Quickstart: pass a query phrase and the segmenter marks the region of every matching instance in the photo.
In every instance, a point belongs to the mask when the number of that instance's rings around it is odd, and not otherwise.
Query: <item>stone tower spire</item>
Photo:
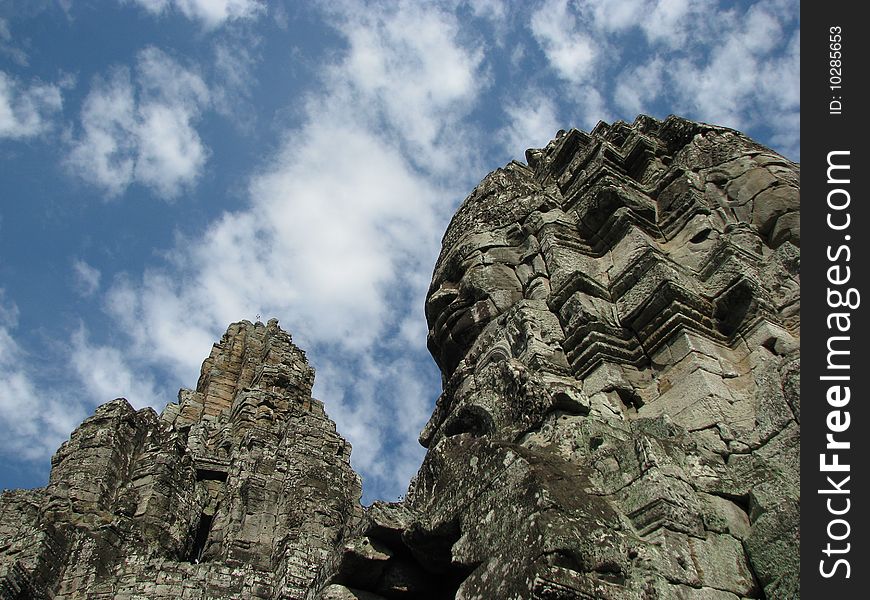
[[[204,362],[196,390],[180,390],[178,404],[170,404],[159,417],[151,408],[136,411],[122,398],[103,405],[72,434],[54,456],[49,486],[44,490],[4,493],[0,532],[12,542],[0,550],[7,575],[3,597],[208,598],[251,597],[268,598],[301,597],[333,543],[359,514],[360,480],[349,466],[350,446],[336,432],[321,403],[310,396],[315,372],[275,319],[267,324],[244,322],[232,324]],[[24,595],[7,595],[14,579]]]

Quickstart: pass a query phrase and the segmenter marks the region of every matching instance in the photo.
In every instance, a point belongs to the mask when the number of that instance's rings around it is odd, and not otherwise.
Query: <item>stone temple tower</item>
[[[430,349],[442,372],[444,389],[419,440],[429,450],[402,506],[374,506],[367,526],[344,553],[357,561],[366,536],[381,546],[368,560],[382,565],[385,580],[402,565],[433,598],[648,599],[716,600],[799,598],[799,167],[734,131],[673,117],[660,121],[641,116],[633,123],[600,124],[591,132],[562,132],[543,149],[527,151],[527,164],[513,163],[488,175],[461,205],[445,234],[426,303]],[[338,566],[329,598],[350,598],[342,588],[365,589],[390,598],[384,587],[353,576],[361,570]],[[438,572],[438,590],[423,576]]]
[[[671,117],[662,121],[642,116],[633,123],[600,124],[590,133],[572,130],[487,176],[461,205],[445,233],[426,302],[429,348],[442,373],[442,391],[419,441],[429,450],[403,502],[359,506],[360,480],[348,465],[350,450],[311,393],[313,371],[278,323],[234,323],[206,361],[196,391],[185,391],[159,415],[149,409],[134,411],[122,398],[99,407],[57,452],[47,488],[5,492],[0,500],[0,598],[281,598],[315,600],[474,599],[730,600],[799,598],[800,312],[799,166],[732,130]]]
[[[170,404],[159,417],[150,407],[136,412],[123,398],[104,404],[76,430],[55,455],[47,488],[5,493],[0,504],[0,560],[7,571],[1,598],[297,598],[308,586],[324,558],[359,512],[360,479],[349,466],[350,446],[336,432],[321,403],[311,398],[314,371],[275,320],[266,324],[234,323],[204,362],[196,390],[180,390],[178,404]]]

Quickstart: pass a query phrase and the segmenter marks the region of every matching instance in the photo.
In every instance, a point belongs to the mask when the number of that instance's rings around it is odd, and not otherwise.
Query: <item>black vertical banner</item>
[[[870,165],[866,144],[862,142],[870,99],[865,89],[870,60],[867,41],[870,31],[862,2],[805,2],[801,9],[801,212],[803,221],[801,282],[802,286],[801,337],[801,585],[803,598],[867,599],[870,586],[870,532],[867,527],[870,450],[870,363],[867,350],[870,291],[866,283],[870,260],[870,212],[867,208]]]

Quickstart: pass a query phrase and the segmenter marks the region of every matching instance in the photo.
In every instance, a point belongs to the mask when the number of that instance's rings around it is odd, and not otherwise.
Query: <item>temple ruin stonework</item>
[[[233,324],[205,361],[196,390],[186,390],[159,415],[150,408],[137,411],[121,398],[100,406],[56,452],[46,488],[5,491],[0,499],[0,599],[32,598],[389,600],[402,598],[484,600],[516,599],[719,600],[799,598],[800,424],[799,166],[732,130],[670,117],[662,122],[642,115],[632,123],[599,124],[590,134],[573,129],[487,176],[461,205],[446,231],[426,301],[429,348],[442,372],[443,390],[419,439],[428,452],[403,501],[360,506],[360,479],[349,465],[350,449],[311,392],[314,371],[277,322]]]

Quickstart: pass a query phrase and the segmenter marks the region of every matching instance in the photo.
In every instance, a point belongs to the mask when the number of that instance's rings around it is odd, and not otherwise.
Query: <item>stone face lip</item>
[[[100,407],[57,452],[47,489],[5,492],[0,503],[0,589],[4,598],[40,597],[394,599],[578,598],[716,600],[799,598],[799,166],[732,130],[670,117],[662,122],[642,115],[632,123],[599,124],[591,133],[572,130],[487,176],[461,205],[445,234],[426,303],[429,349],[442,371],[443,390],[419,441],[429,450],[403,501],[359,507],[359,479],[348,466],[349,449],[310,392],[314,372],[277,323],[234,323],[206,361],[196,391],[184,391],[160,416],[116,400]]]

